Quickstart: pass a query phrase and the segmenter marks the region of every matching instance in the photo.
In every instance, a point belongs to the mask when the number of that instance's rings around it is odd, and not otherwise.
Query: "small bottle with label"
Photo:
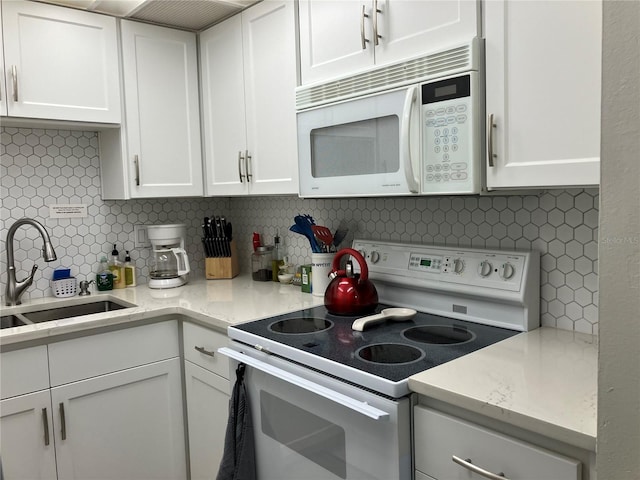
[[[128,251],[126,251],[124,266],[124,271],[125,283],[126,287],[132,287],[136,286],[136,266],[132,263],[131,258]]]
[[[113,289],[113,275],[110,270],[108,264],[107,259],[104,255],[100,261],[98,272],[96,275],[96,284],[97,290],[102,291],[107,291]]]
[[[109,269],[113,275],[113,288],[115,289],[126,288],[123,264],[119,260],[119,253],[114,243],[114,246],[109,263]]]

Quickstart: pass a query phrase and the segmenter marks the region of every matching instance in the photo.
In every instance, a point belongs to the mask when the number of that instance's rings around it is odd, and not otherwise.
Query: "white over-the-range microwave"
[[[481,192],[484,127],[484,56],[482,39],[475,38],[468,43],[399,63],[324,83],[299,87],[296,91],[299,167],[299,188],[301,197],[384,196],[415,195],[476,194]]]

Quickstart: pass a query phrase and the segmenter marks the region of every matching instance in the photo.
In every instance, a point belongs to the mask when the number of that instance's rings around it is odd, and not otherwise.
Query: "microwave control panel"
[[[422,108],[421,112],[422,128],[422,194],[457,193],[480,193],[480,135],[477,72],[469,72],[458,76],[426,83],[421,85]]]

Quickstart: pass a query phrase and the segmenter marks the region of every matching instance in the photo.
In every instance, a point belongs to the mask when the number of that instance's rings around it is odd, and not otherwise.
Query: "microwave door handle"
[[[373,419],[378,420],[389,420],[389,413],[379,409],[318,384],[244,354],[227,347],[218,348],[218,353],[255,368],[267,374],[285,381],[286,382],[323,397],[331,401],[339,404]]]
[[[416,176],[411,153],[411,124],[413,108],[418,96],[418,86],[414,85],[409,88],[406,95],[403,109],[401,129],[401,154],[406,178],[409,188],[412,193],[419,193],[419,180]]]

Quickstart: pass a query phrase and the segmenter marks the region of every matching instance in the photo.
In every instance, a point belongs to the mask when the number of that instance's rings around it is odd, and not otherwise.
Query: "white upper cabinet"
[[[370,67],[388,64],[468,41],[479,34],[479,3],[475,0],[432,0],[426,1],[398,0],[299,0],[300,52],[302,84],[308,84],[351,74]]]
[[[295,95],[296,71],[295,10],[292,1],[266,0],[219,24],[202,33],[200,40],[205,155],[206,195],[289,194],[298,192]]]
[[[602,3],[598,1],[505,1],[493,0],[484,3],[486,47],[486,102],[488,145],[487,188],[545,187],[599,185],[602,13]]]
[[[2,16],[4,47],[4,55],[2,93],[3,114],[15,117],[108,123],[121,123],[121,106],[116,21],[113,17],[33,2],[15,0],[2,2]]]
[[[126,122],[126,160],[124,169],[129,183],[130,198],[180,196],[199,196],[203,194],[196,40],[195,34],[188,32],[123,20],[121,24]]]
[[[7,95],[5,75],[4,53],[3,40],[2,12],[2,8],[0,8],[0,116],[7,116]]]

